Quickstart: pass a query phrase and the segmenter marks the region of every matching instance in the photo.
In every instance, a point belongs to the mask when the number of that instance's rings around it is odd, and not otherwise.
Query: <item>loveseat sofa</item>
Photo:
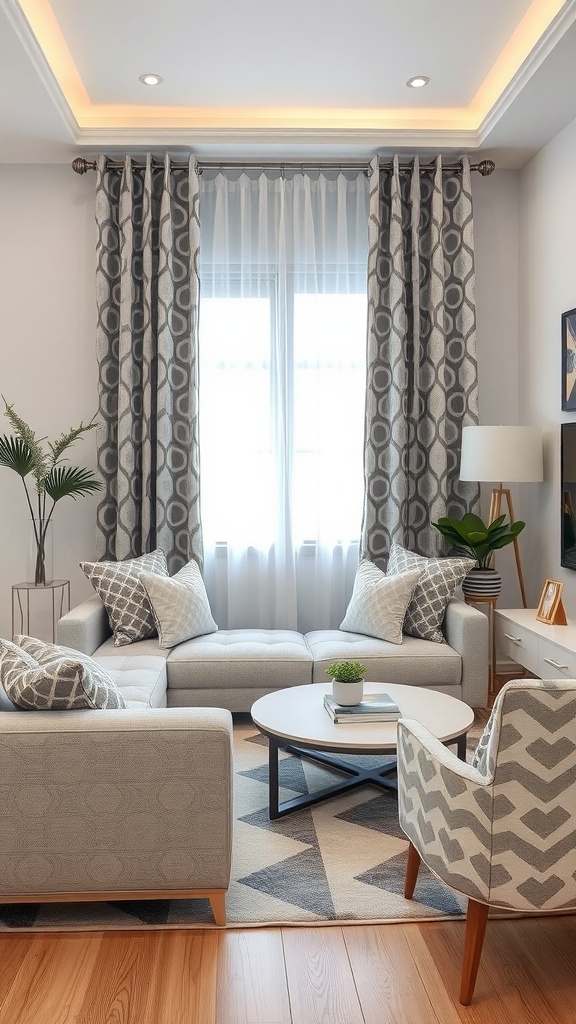
[[[455,598],[448,603],[443,623],[444,644],[405,635],[400,645],[345,630],[316,630],[304,635],[295,631],[250,629],[220,630],[188,640],[168,649],[160,647],[156,638],[141,640],[122,647],[115,647],[105,607],[96,595],[70,611],[58,623],[59,642],[94,657],[118,683],[129,707],[197,707],[225,708],[232,712],[248,712],[256,699],[274,690],[316,682],[327,682],[326,668],[334,661],[349,659],[361,661],[366,667],[366,680],[423,686],[455,696],[473,707],[485,707],[488,693],[488,619],[481,611]]]

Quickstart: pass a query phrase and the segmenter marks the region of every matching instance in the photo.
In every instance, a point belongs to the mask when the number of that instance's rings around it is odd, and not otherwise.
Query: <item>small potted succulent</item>
[[[365,667],[358,661],[344,661],[332,663],[325,671],[332,678],[333,682],[332,690],[334,699],[339,705],[351,706],[361,702],[363,695],[363,687]]]

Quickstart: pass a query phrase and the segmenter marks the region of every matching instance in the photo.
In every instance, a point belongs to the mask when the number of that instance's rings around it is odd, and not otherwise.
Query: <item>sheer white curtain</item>
[[[312,629],[338,626],[345,612],[357,563],[363,500],[363,441],[366,368],[368,181],[363,172],[283,173],[226,171],[202,173],[200,188],[201,243],[199,340],[200,360],[200,481],[206,584],[215,618],[221,628],[254,627]]]

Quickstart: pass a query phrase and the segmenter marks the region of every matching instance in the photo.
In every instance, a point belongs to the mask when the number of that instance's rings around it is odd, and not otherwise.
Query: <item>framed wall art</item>
[[[562,346],[562,410],[576,410],[576,308],[562,313],[561,322]]]

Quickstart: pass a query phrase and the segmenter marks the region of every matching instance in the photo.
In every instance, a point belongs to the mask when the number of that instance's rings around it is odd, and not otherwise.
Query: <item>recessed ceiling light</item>
[[[154,86],[162,84],[163,80],[162,76],[154,73],[147,73],[139,76],[139,81],[146,85],[150,86]]]
[[[427,85],[430,81],[429,77],[423,76],[415,76],[406,81],[406,86],[413,88],[421,88]]]

